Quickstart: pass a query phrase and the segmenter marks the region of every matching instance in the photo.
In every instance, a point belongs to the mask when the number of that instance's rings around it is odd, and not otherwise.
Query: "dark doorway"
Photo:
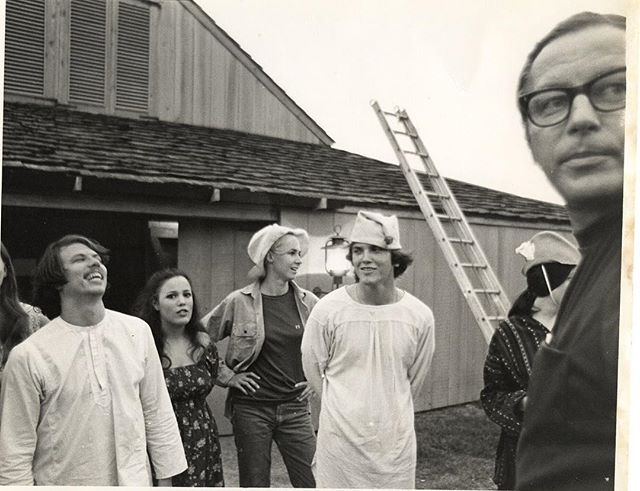
[[[49,243],[69,233],[85,235],[98,241],[112,251],[108,271],[109,287],[104,300],[107,308],[123,312],[129,312],[135,297],[144,285],[148,266],[148,259],[146,255],[150,233],[147,218],[131,214],[85,211],[14,207],[2,207],[2,239],[10,253],[17,272],[21,298],[28,303],[31,298],[31,279],[36,263]]]

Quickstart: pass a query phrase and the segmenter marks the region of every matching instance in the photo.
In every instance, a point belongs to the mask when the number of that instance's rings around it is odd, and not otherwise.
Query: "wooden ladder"
[[[422,212],[445,256],[447,262],[488,344],[499,321],[506,319],[510,303],[484,254],[481,247],[445,179],[441,176],[436,168],[406,111],[397,108],[394,112],[383,111],[375,100],[371,104],[398,159],[402,171]],[[425,181],[429,186],[428,190],[422,185]]]

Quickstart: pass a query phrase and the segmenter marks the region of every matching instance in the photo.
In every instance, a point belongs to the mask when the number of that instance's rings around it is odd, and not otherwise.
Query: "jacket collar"
[[[242,294],[250,296],[256,298],[260,296],[260,280],[246,286],[240,290]],[[306,292],[301,288],[297,285],[295,281],[290,281],[289,284],[293,289],[295,295],[301,299],[304,299],[306,296]]]

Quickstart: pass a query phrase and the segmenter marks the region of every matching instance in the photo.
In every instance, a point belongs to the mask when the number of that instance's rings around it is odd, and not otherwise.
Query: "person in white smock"
[[[0,395],[0,485],[97,486],[151,486],[154,476],[159,486],[171,486],[172,478],[187,468],[182,442],[151,330],[143,320],[105,308],[103,299],[107,286],[107,266],[108,250],[96,241],[80,235],[66,235],[48,246],[35,272],[35,304],[53,320],[12,349],[5,367]]]
[[[334,291],[322,298],[314,308],[306,324],[301,347],[304,372],[312,388],[321,398],[321,405],[317,445],[313,468],[317,487],[346,488],[415,488],[416,448],[413,397],[425,378],[431,362],[435,346],[434,318],[431,309],[411,294],[396,287],[395,280],[412,262],[411,256],[402,250],[397,217],[360,210],[351,233],[348,259],[352,262],[357,282]]]

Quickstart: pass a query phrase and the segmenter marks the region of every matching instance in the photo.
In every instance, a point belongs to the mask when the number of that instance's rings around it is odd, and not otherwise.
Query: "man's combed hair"
[[[109,255],[109,250],[96,241],[81,235],[69,234],[48,245],[37,266],[33,281],[33,304],[39,307],[46,316],[52,319],[60,315],[61,309],[59,289],[67,282],[60,257],[60,248],[78,243],[82,244],[99,254],[104,265],[108,265]]]
[[[524,66],[520,74],[517,92],[517,97],[521,96],[529,81],[531,69],[534,62],[543,49],[553,41],[567,34],[579,31],[591,27],[607,25],[626,30],[626,19],[624,16],[612,14],[601,14],[590,12],[581,12],[568,18],[557,25],[543,38],[538,42],[528,56]],[[522,107],[520,109],[522,120],[526,124],[527,116]]]
[[[411,253],[406,252],[399,250],[390,250],[391,256],[391,260],[393,267],[394,278],[397,278],[403,274],[406,270],[413,262],[413,258]],[[352,262],[352,254],[353,244],[350,244],[348,252],[346,256],[348,261]],[[356,280],[359,280],[357,276],[356,274]]]

